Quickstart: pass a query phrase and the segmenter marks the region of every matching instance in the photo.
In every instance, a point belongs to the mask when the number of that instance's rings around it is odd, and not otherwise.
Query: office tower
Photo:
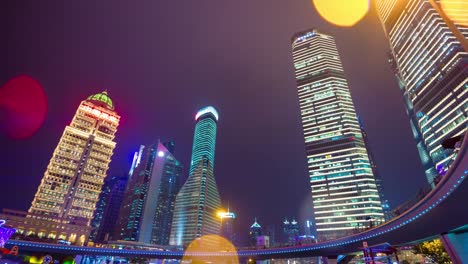
[[[444,149],[441,144],[444,140],[464,134],[466,130],[467,120],[468,55],[468,27],[450,21],[440,7],[439,0],[377,0],[376,6],[384,31],[390,42],[389,60],[396,76],[402,93],[419,154],[424,167],[426,176],[429,183],[434,186],[438,179],[445,174],[449,166],[455,157],[455,152],[451,149]]]
[[[229,208],[227,212],[221,212],[217,215],[220,217],[221,221],[221,228],[220,235],[229,240],[232,244],[236,245],[237,243],[237,234],[235,233],[235,229],[234,227],[236,219],[236,214],[231,211],[230,212]]]
[[[276,234],[275,225],[272,224],[267,226],[264,233],[269,237],[270,242],[270,246],[275,246],[277,241],[276,240]]]
[[[250,245],[252,246],[256,246],[257,244],[257,238],[260,236],[262,236],[262,228],[258,222],[256,217],[254,220],[254,222],[249,229],[249,237]]]
[[[365,144],[356,114],[335,42],[332,36],[321,33],[315,29],[298,33],[292,38],[292,49],[306,150],[308,168],[311,186],[315,220],[318,234],[320,240],[332,239],[351,234],[356,227],[365,224],[368,217],[383,221],[383,214],[380,200]]]
[[[81,102],[70,124],[66,126],[58,145],[54,152],[29,210],[28,217],[61,223],[82,225],[89,226],[94,212],[116,143],[113,142],[120,118],[114,110],[114,105],[106,91],[89,96],[86,100]],[[81,242],[87,238],[79,237]],[[70,238],[71,241],[77,238]]]
[[[215,149],[216,131],[216,125],[219,116],[217,111],[212,106],[200,109],[197,113],[195,118],[196,122],[194,135],[190,173],[189,177],[177,195],[175,205],[170,241],[170,245],[186,246],[195,239],[205,235],[213,234],[218,235],[220,230],[220,220],[217,214],[221,206],[220,198],[213,172],[213,165]]]
[[[89,239],[91,241],[96,242],[96,237],[99,229],[103,220],[103,215],[107,205],[108,199],[108,197],[111,192],[116,181],[117,177],[113,176],[109,176],[105,178],[103,187],[99,196],[99,199],[96,205],[96,210],[95,208],[93,219],[91,220],[91,224],[92,230],[90,234]]]
[[[298,222],[294,219],[292,221],[288,221],[286,217],[285,220],[283,222],[283,232],[287,242],[290,245],[295,245],[296,243],[297,238],[299,235],[299,226]]]
[[[363,137],[364,142],[366,146],[370,164],[374,175],[377,189],[381,202],[385,220],[387,221],[391,219],[391,211],[389,201],[385,198],[385,194],[384,189],[383,180],[378,172],[377,166],[372,152],[368,141],[368,137],[362,121],[360,117],[358,115],[358,119]]]
[[[313,233],[312,228],[313,230],[313,225],[312,221],[308,220],[306,220],[305,225],[305,230],[304,235],[309,236],[311,236]]]
[[[128,179],[128,175],[126,174],[119,177],[117,176],[112,177],[109,181],[107,194],[103,203],[104,205],[104,210],[102,210],[101,219],[94,238],[93,241],[100,243],[104,241],[114,240],[113,234],[116,227],[117,221],[115,220],[119,219],[121,206],[126,188],[127,183]]]
[[[166,158],[163,175],[159,189],[159,196],[153,223],[153,228],[151,236],[151,243],[162,245],[169,245],[170,235],[175,205],[176,196],[180,190],[183,183],[182,172],[183,167],[179,161],[175,160],[172,156],[164,154]],[[163,144],[170,153],[174,154],[175,148],[175,141],[163,142]],[[159,150],[158,156],[162,155]]]
[[[116,237],[121,240],[136,241],[144,243],[161,244],[167,244],[171,227],[174,204],[175,197],[180,188],[180,182],[182,169],[181,165],[160,141],[159,143],[145,147],[140,148],[141,153],[141,157],[129,179],[120,211],[120,215],[119,224]]]
[[[219,115],[215,108],[211,106],[202,108],[198,111],[195,117],[197,121],[194,134],[192,151],[191,162],[190,168],[189,175],[191,175],[199,164],[202,158],[206,156],[210,162],[212,168],[214,168],[215,148],[217,127],[217,123]]]

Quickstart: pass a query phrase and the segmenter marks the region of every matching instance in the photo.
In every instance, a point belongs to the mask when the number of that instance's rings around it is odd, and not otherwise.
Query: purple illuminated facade
[[[0,220],[0,248],[4,247],[5,244],[8,240],[15,232],[16,230],[13,228],[2,226],[4,225],[6,221],[4,220]]]

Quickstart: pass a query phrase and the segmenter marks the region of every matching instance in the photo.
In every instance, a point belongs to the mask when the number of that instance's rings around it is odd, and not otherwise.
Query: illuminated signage
[[[6,222],[6,220],[4,220],[0,219],[0,227],[4,225]]]
[[[13,255],[17,256],[19,251],[18,245],[17,247],[16,245],[14,246],[9,250],[5,248],[0,248],[0,252],[5,255]]]
[[[100,118],[105,119],[112,122],[117,123],[118,121],[118,119],[114,116],[108,114],[97,109],[92,108],[86,105],[84,105],[80,107],[80,109],[93,115]]]
[[[236,217],[235,213],[230,212],[226,212],[224,213],[219,213],[219,216],[222,218],[228,218],[235,219]]]

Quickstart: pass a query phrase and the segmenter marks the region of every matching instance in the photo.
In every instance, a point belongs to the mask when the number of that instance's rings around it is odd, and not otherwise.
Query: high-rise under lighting
[[[399,83],[420,157],[423,164],[428,182],[434,187],[438,179],[445,174],[456,155],[456,151],[444,148],[441,143],[447,139],[464,135],[467,126],[468,88],[468,27],[460,23],[451,21],[440,5],[441,1],[431,0],[377,0],[376,6],[384,31],[388,38],[391,50],[389,59]],[[466,16],[462,9],[458,10],[456,5],[449,11]],[[461,9],[463,1],[459,1]]]
[[[80,104],[70,125],[66,126],[58,145],[53,154],[30,208],[28,217],[61,223],[82,225],[89,226],[94,212],[116,143],[114,139],[120,118],[114,110],[114,105],[106,91],[90,96]],[[77,238],[70,235],[69,240],[74,243]],[[85,241],[86,237],[79,237],[80,245]],[[60,233],[55,235],[59,237]]]
[[[211,234],[218,235],[220,230],[221,222],[217,214],[221,206],[220,198],[213,171],[213,166],[215,149],[216,131],[218,118],[218,112],[212,107],[205,107],[198,111],[196,115],[196,121],[191,164],[190,173],[189,177],[177,195],[176,199],[173,219],[170,240],[170,245],[186,246],[194,240],[202,236]]]
[[[141,146],[139,152],[135,156],[138,161],[133,169],[126,189],[121,207],[118,226],[115,237],[120,240],[135,241],[150,244],[168,245],[173,215],[175,198],[180,189],[181,181],[182,167],[180,163],[166,147],[167,143],[160,143],[147,146]],[[174,148],[174,142],[171,142],[172,152]]]
[[[361,226],[366,226],[371,220],[375,223],[384,221],[382,207],[364,140],[356,114],[335,42],[332,36],[321,33],[316,30],[309,30],[295,34],[292,40],[292,51],[296,77],[305,143],[310,184],[311,185],[317,231],[320,240],[332,239],[351,234]]]
[[[218,120],[219,115],[216,109],[212,106],[208,106],[201,109],[196,113],[195,120],[197,121],[194,134],[192,151],[191,162],[189,174],[191,175],[199,164],[203,157],[207,157],[210,162],[212,167],[214,168],[215,149],[217,126],[216,124]]]

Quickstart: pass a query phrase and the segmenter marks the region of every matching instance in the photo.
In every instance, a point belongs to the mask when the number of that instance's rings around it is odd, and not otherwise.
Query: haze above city
[[[351,28],[337,28],[325,22],[318,16],[308,0],[296,1],[192,1],[186,3],[143,1],[130,4],[126,1],[78,2],[54,2],[54,6],[32,1],[9,1],[1,4],[0,17],[4,39],[5,63],[0,71],[1,85],[17,75],[26,74],[39,81],[47,95],[49,109],[46,121],[34,136],[23,140],[0,137],[1,151],[2,183],[10,188],[0,194],[0,206],[27,211],[65,125],[69,124],[79,103],[89,95],[106,90],[114,101],[116,110],[122,117],[116,138],[117,146],[107,175],[119,175],[128,172],[133,154],[141,144],[155,143],[157,139],[177,141],[175,155],[184,164],[184,177],[188,175],[195,112],[202,106],[213,104],[219,111],[215,174],[223,204],[236,211],[240,224],[238,230],[244,236],[256,216],[262,225],[279,225],[284,218],[312,219],[312,204],[307,174],[298,100],[291,54],[291,36],[298,31],[315,28],[335,36],[357,113],[361,116],[384,186],[386,196],[393,207],[410,198],[426,183],[399,89],[386,57],[389,48],[373,7],[363,21]]]

